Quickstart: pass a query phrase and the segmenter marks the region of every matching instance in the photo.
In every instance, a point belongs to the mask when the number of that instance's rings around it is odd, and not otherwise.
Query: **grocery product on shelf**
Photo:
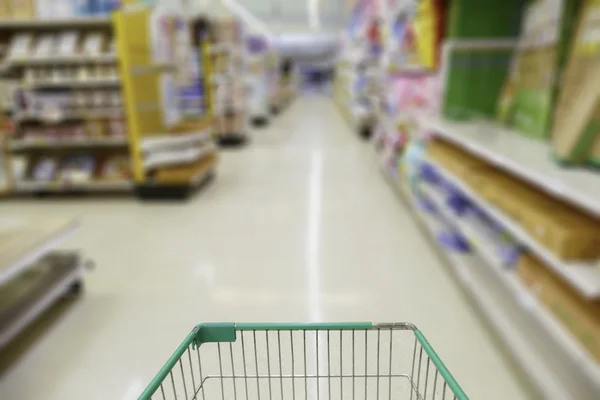
[[[209,133],[213,126],[213,103],[208,110],[203,110],[203,93],[212,78],[208,59],[208,39],[205,24],[201,18],[185,16],[172,10],[141,6],[133,10],[115,13],[117,43],[121,69],[125,104],[128,111],[127,119],[132,155],[131,165],[133,178],[136,184],[136,193],[143,198],[176,198],[187,197],[198,183],[195,176],[186,180],[162,178],[162,171],[176,166],[187,168],[211,157],[216,151]],[[214,170],[216,163],[204,164],[200,181]],[[140,26],[152,33],[147,37],[139,37]],[[207,93],[210,100],[214,97],[210,88]],[[141,110],[139,104],[147,105]],[[201,57],[203,65],[199,65]]]
[[[484,198],[505,212],[525,229],[536,240],[561,259],[600,259],[600,222],[588,215],[555,199],[507,174],[497,170],[484,162],[450,145],[432,145],[428,154],[430,158],[438,162],[460,179],[465,181]]]
[[[37,181],[50,181],[54,180],[57,175],[58,167],[58,160],[53,157],[43,156],[35,161],[33,165],[32,178]]]
[[[66,157],[62,162],[60,174],[60,180],[65,183],[74,184],[89,182],[93,177],[96,166],[96,160],[91,154],[73,154]]]
[[[523,19],[522,32],[519,38],[519,46],[516,51],[513,61],[513,70],[507,80],[508,84],[514,86],[512,95],[513,99],[505,107],[509,108],[506,113],[507,122],[515,126],[517,130],[525,135],[540,139],[548,138],[551,127],[551,119],[555,104],[556,95],[558,91],[559,75],[566,61],[572,34],[572,28],[578,9],[575,1],[536,0],[527,6]]]
[[[246,62],[245,35],[240,21],[232,19],[217,19],[212,21],[213,41],[210,46],[215,73],[213,84],[212,108],[215,114],[215,133],[221,144],[238,144],[245,143],[247,136],[246,118],[248,113],[246,72]]]
[[[495,0],[453,0],[449,2],[447,16],[447,37],[454,39],[468,39],[513,37],[518,36],[522,12],[525,2],[499,2]]]
[[[269,104],[268,57],[268,47],[267,42],[264,38],[249,36],[246,41],[248,50],[247,65],[246,72],[247,76],[245,80],[248,96],[248,112],[251,120],[255,126],[264,125],[269,119],[270,113]]]
[[[597,88],[597,72],[600,65],[597,61],[597,56],[600,51],[600,40],[594,35],[598,22],[596,16],[600,7],[597,1],[584,1],[578,21],[574,42],[567,67],[562,80],[562,90],[559,98],[552,137],[552,148],[559,162],[581,164],[588,162],[595,164],[600,153],[598,144],[600,135],[598,127],[600,92]]]
[[[120,0],[55,0],[51,2],[40,0],[4,0],[0,5],[0,18],[4,20],[24,20],[37,18],[44,20],[63,19],[83,17],[89,17],[108,16],[110,12],[116,9],[120,6]]]
[[[27,173],[29,161],[29,156],[20,155],[22,156],[15,156],[11,158],[11,164],[12,176],[15,180],[19,181],[25,179]]]
[[[518,274],[522,282],[531,290],[532,294],[542,302],[554,316],[599,363],[600,361],[600,303],[582,300],[580,296],[555,276],[540,262],[531,256],[521,256],[517,270]]]
[[[26,57],[30,53],[30,49],[33,44],[33,40],[34,36],[30,33],[20,33],[13,36],[6,55],[6,60],[15,60]]]
[[[110,181],[116,181],[127,180],[131,179],[131,171],[130,160],[127,155],[110,155],[103,160],[100,168],[99,179]]]

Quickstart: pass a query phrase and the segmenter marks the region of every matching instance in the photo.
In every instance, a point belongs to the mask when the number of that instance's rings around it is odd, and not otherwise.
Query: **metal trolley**
[[[218,323],[202,324],[195,327],[140,396],[138,400],[265,400],[340,400],[373,399],[382,400],[405,399],[416,400],[437,399],[441,400],[452,399],[464,400],[468,398],[422,334],[414,325],[407,323],[314,323],[306,324],[284,323]]]

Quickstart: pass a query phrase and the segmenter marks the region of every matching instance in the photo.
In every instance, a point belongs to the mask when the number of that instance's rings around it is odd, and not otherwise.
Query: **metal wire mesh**
[[[237,331],[235,343],[211,343],[202,345],[199,350],[189,346],[152,398],[158,400],[264,400],[347,400],[373,399],[382,400],[405,399],[416,400],[435,399],[444,400],[456,398],[452,391],[411,331],[378,328],[370,330],[317,330],[307,331],[271,330]]]

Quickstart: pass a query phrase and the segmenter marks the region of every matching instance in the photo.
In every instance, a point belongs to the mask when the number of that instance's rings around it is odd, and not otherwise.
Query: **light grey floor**
[[[187,204],[142,204],[126,198],[119,200],[17,201],[0,203],[0,214],[29,217],[81,215],[85,225],[70,245],[82,248],[97,264],[97,269],[86,277],[87,289],[85,296],[47,325],[5,369],[0,379],[0,398],[14,400],[134,399],[194,324],[203,321],[411,321],[420,327],[472,399],[526,399],[526,392],[473,308],[408,212],[384,182],[365,145],[347,127],[330,100],[317,94],[299,99],[266,129],[254,131],[249,147],[224,154],[215,182]]]

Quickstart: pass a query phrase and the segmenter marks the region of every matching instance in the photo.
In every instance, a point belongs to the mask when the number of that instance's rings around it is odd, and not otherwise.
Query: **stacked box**
[[[451,53],[446,65],[447,73],[444,96],[442,104],[442,112],[446,118],[457,120],[467,120],[475,117],[494,118],[496,113],[497,101],[505,82],[509,69],[512,51],[493,49],[465,49],[455,50]],[[517,37],[519,30],[521,12],[524,4],[523,0],[454,0],[449,3],[447,23],[447,38],[454,40],[492,40]]]
[[[517,268],[517,272],[521,280],[532,292],[564,326],[590,354],[595,360],[600,361],[600,304],[596,301],[585,301],[578,294],[533,257],[523,255]]]
[[[517,36],[519,32],[522,8],[525,2],[522,0],[506,0],[502,1],[494,0],[454,0],[449,2],[449,7],[447,29],[447,36],[452,39],[508,38]]]
[[[30,19],[36,16],[36,0],[12,0],[10,4],[10,12],[12,17],[18,19]]]
[[[10,7],[11,5],[9,0],[0,0],[0,19],[6,19],[11,16],[11,9]]]
[[[569,163],[585,163],[589,161],[597,164],[600,159],[600,60],[600,37],[598,33],[600,26],[600,0],[585,0],[579,18],[574,45],[568,61],[567,69],[561,82],[562,89],[558,103],[552,134],[552,145],[554,153],[559,161]]]
[[[519,42],[519,46],[515,56],[512,74],[507,84],[512,90],[510,104],[506,104],[507,98],[501,98],[501,107],[509,107],[511,111],[501,110],[506,117],[506,121],[514,126],[520,132],[527,136],[539,139],[548,139],[552,123],[552,118],[561,72],[566,61],[574,24],[579,6],[579,0],[536,0],[528,6],[523,21],[523,26]]]
[[[467,183],[470,187],[516,222],[538,242],[559,258],[574,260],[597,260],[600,256],[600,221],[554,198],[524,182],[491,166],[479,159],[451,145],[435,142],[428,149],[429,157],[437,161],[453,174]]]

